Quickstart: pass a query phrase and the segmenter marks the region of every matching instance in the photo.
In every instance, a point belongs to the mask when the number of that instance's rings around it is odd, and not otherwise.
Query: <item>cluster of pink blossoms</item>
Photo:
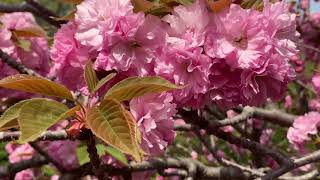
[[[276,100],[282,96],[288,83],[295,77],[294,69],[289,65],[289,58],[297,52],[294,41],[297,36],[295,28],[295,15],[290,13],[287,5],[284,1],[272,4],[265,0],[263,11],[242,8],[236,4],[231,4],[230,8],[218,13],[210,12],[207,8],[204,0],[196,0],[194,3],[175,7],[172,13],[162,18],[156,16],[133,12],[133,7],[130,0],[84,0],[77,8],[74,20],[65,25],[55,34],[54,42],[51,52],[51,57],[54,63],[51,74],[56,75],[58,80],[73,90],[80,90],[87,93],[83,76],[83,68],[89,59],[93,60],[95,69],[102,75],[112,71],[117,71],[116,81],[131,76],[143,76],[158,75],[178,85],[187,85],[185,89],[169,92],[172,94],[150,95],[135,99],[130,102],[130,110],[137,120],[143,135],[143,145],[147,151],[157,154],[174,138],[172,117],[175,112],[175,106],[198,108],[210,103],[214,103],[226,108],[233,107],[240,104],[245,105],[261,105],[269,98]]]
[[[19,12],[15,13],[11,13],[0,15],[0,49],[27,67],[30,68],[43,75],[47,74],[49,70],[49,49],[47,43],[46,37],[17,37],[14,35],[14,31],[22,31],[28,29],[37,28],[41,28],[36,22],[33,16],[29,13],[22,13]],[[10,75],[17,74],[18,72],[1,61],[0,62],[0,79]],[[15,92],[17,93],[12,93],[12,91],[1,89],[0,92],[0,98],[7,97],[13,97],[17,98],[25,95],[25,93]]]
[[[225,107],[230,107],[241,104],[246,105],[258,105],[264,103],[268,98],[277,99],[282,95],[288,82],[294,78],[294,71],[288,63],[288,58],[297,52],[293,41],[297,35],[295,28],[295,15],[289,13],[286,2],[278,2],[272,5],[266,1],[263,11],[259,11],[251,9],[243,9],[238,5],[232,4],[230,8],[218,13],[209,12],[203,0],[197,0],[192,4],[174,7],[173,13],[162,18],[141,13],[134,13],[132,3],[128,0],[86,0],[77,6],[76,19],[60,29],[56,35],[51,57],[56,64],[56,70],[60,81],[75,89],[84,86],[83,81],[82,69],[87,59],[95,59],[94,66],[99,71],[116,71],[123,76],[138,76],[159,75],[178,85],[189,85],[184,89],[173,92],[173,101],[178,107],[187,106],[196,108],[201,107],[207,103],[213,102]]]

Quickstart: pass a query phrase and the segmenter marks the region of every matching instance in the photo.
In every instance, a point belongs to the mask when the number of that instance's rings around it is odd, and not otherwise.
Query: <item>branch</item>
[[[6,178],[8,177],[13,179],[16,173],[17,173],[23,170],[34,167],[39,167],[41,166],[49,163],[44,157],[40,156],[36,156],[31,159],[27,160],[26,160],[16,163],[11,164],[6,167],[2,168],[1,167],[0,174],[0,178]]]
[[[65,130],[61,130],[59,131],[48,131],[44,132],[37,140],[34,141],[49,141],[62,140],[71,139],[73,138],[69,137]],[[0,132],[0,142],[6,142],[16,140],[20,138],[21,132],[19,131],[15,131],[11,132]]]
[[[228,118],[223,120],[217,121],[212,121],[214,122],[216,127],[220,127],[225,126],[232,125],[245,121],[250,118],[255,118],[262,119],[266,121],[270,122],[286,127],[290,127],[296,117],[295,115],[287,114],[287,113],[276,110],[268,110],[260,108],[246,106],[245,108],[244,106],[242,113],[232,118]]]
[[[33,0],[25,0],[27,3],[28,4],[33,7],[35,8],[41,13],[45,16],[48,17],[58,17],[58,15],[52,11],[47,8],[43,6],[37,2]]]
[[[296,44],[299,46],[310,50],[311,50],[317,53],[320,53],[320,49],[317,48],[313,46],[306,44],[302,42],[300,42]]]
[[[23,12],[29,12],[41,18],[50,24],[54,26],[59,28],[62,25],[60,24],[67,23],[64,21],[57,21],[53,19],[51,15],[47,13],[43,13],[44,11],[45,10],[38,7],[40,6],[36,6],[36,7],[27,3],[23,3],[23,4],[16,5],[0,4],[0,12],[4,13]],[[58,16],[53,16],[56,17]]]
[[[277,179],[275,178],[282,176],[280,175],[286,174],[286,173],[295,169],[303,166],[309,164],[320,161],[320,150],[319,150],[305,156],[294,160],[294,165],[292,166],[282,166],[278,169],[274,171],[272,171],[265,176],[261,178],[263,179],[261,180]]]
[[[103,171],[103,172],[107,173],[111,176],[116,176],[136,172],[148,171],[155,170],[159,172],[163,172],[163,170],[170,168],[174,168],[187,171],[187,177],[190,177],[190,173],[189,171],[191,166],[195,168],[196,179],[211,179],[215,180],[227,179],[226,177],[229,177],[229,179],[239,179],[237,180],[245,179],[245,175],[238,169],[233,167],[209,167],[198,161],[187,158],[155,158],[157,159],[152,159],[145,161],[139,162],[141,163],[131,162],[128,166],[122,167],[116,167],[108,165],[104,165],[100,167]],[[71,177],[75,177],[79,178],[80,176],[75,174],[81,174],[81,176],[93,174],[91,164],[85,164],[76,171],[72,172],[72,174],[65,174],[60,178],[63,180]],[[88,172],[84,172],[85,169]]]
[[[106,175],[105,177],[105,172],[100,168],[101,164],[101,163],[96,147],[95,137],[92,133],[91,130],[89,133],[88,131],[88,136],[86,140],[87,146],[87,151],[89,155],[91,166],[92,164],[94,174],[101,180],[107,179]]]
[[[6,53],[4,52],[0,49],[0,60],[1,60],[6,64],[12,68],[16,70],[21,74],[25,74],[32,75],[40,77],[42,76],[32,70],[24,66],[23,64],[19,63],[11,57]],[[0,7],[1,8],[1,4]],[[1,9],[0,10],[1,13]]]
[[[276,161],[281,165],[285,165],[289,167],[293,166],[293,162],[292,160],[281,153],[269,147],[266,147],[256,142],[241,138],[235,136],[229,133],[227,133],[218,128],[215,123],[210,122],[203,118],[199,116],[198,116],[196,111],[190,111],[180,110],[179,112],[183,119],[195,126],[205,130],[209,134],[215,135],[215,136],[239,147],[250,150],[253,153],[259,152],[260,154],[272,157],[275,161]],[[265,115],[269,115],[269,118],[275,116],[275,115],[270,113],[273,111],[268,111]]]

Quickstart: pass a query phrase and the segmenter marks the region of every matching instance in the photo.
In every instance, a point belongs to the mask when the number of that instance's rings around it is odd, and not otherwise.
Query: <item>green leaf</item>
[[[175,89],[184,88],[175,85],[168,81],[160,77],[156,76],[150,76],[146,77],[131,77],[121,81],[115,85],[111,88],[109,90],[105,96],[105,98],[113,98],[118,100],[121,101],[129,100],[136,97],[143,96],[144,94],[151,93],[158,93],[167,91]]]
[[[93,65],[91,60],[85,65],[84,72],[85,80],[88,87],[89,92],[92,93],[94,89],[97,85],[99,80],[97,77],[95,70],[93,69]]]
[[[104,85],[116,76],[116,73],[112,73],[107,76],[101,79],[93,90],[92,93],[93,94],[97,91]]]
[[[106,149],[107,153],[111,156],[113,157],[124,165],[128,165],[128,161],[125,155],[120,151],[110,146],[109,145]]]
[[[88,162],[90,162],[90,160],[89,155],[87,151],[87,147],[85,146],[79,146],[81,147],[77,147],[76,152],[78,160],[80,165],[82,165]]]
[[[36,139],[44,132],[53,125],[59,121],[71,115],[70,111],[74,112],[74,109],[68,110],[68,107],[63,104],[56,101],[51,100],[47,99],[33,99],[23,105],[20,111],[18,119],[19,124],[21,133],[21,135],[18,141],[20,143],[24,143],[32,141]]]
[[[64,86],[51,81],[44,78],[36,77],[30,75],[18,74],[16,75],[10,76],[0,80],[0,87],[17,90],[33,93],[36,93],[44,95],[57,97],[67,99],[74,101],[74,99],[70,91]]]
[[[15,119],[17,119],[19,116],[20,111],[22,107],[25,103],[32,101],[30,99],[28,100],[21,101],[11,106],[4,112],[0,118],[0,127],[2,127],[2,128]]]
[[[131,124],[136,122],[129,122],[126,116],[124,107],[120,103],[120,102],[114,99],[104,99],[99,106],[93,107],[87,111],[86,122],[87,125],[97,137],[101,138],[103,141],[124,153],[128,154],[134,157],[136,161],[141,161],[140,147],[137,146],[137,142],[135,130],[135,126]]]
[[[82,145],[78,147],[77,146],[76,152],[78,160],[80,165],[82,165],[86,163],[90,162],[90,160],[89,155],[87,151],[87,147]],[[104,155],[107,150],[106,146],[101,144],[97,144],[96,146],[98,155],[100,156]]]
[[[30,40],[20,39],[14,41],[15,45],[16,45],[20,48],[27,52],[30,52],[31,50],[31,44]]]

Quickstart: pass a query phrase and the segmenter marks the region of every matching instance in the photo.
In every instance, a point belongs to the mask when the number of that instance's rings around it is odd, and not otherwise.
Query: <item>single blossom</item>
[[[204,96],[207,92],[210,84],[209,80],[209,76],[211,63],[211,59],[207,56],[202,53],[202,49],[198,48],[191,51],[189,50],[180,50],[179,48],[175,48],[169,45],[164,51],[162,55],[156,62],[155,69],[156,74],[163,77],[178,85],[187,86],[181,90],[178,90],[173,93],[174,101],[180,106],[185,106],[198,107],[203,105],[204,100]]]
[[[209,13],[205,4],[205,1],[199,0],[189,5],[181,5],[174,8],[172,15],[168,15],[163,18],[164,21],[168,22],[170,26],[169,33],[169,38],[178,38],[184,40],[183,45],[187,48],[192,48],[196,47],[203,46],[207,29],[209,22]]]
[[[131,4],[130,0],[86,0],[77,6],[77,11],[75,15],[75,20],[79,27],[77,28],[76,39],[83,45],[90,47],[90,49],[94,49],[100,51],[105,46],[104,48],[115,46],[122,41],[129,41],[134,38],[135,33],[137,29],[142,22],[144,17],[143,13],[134,13],[132,4]]]
[[[165,149],[173,140],[175,136],[173,115],[176,113],[176,104],[172,103],[173,99],[172,95],[169,93],[163,93],[161,94],[151,94],[145,95],[141,97],[136,98],[130,101],[130,110],[133,116],[136,120],[141,132],[142,136],[142,143],[141,145],[144,151],[145,151],[151,155],[160,155]]]
[[[23,145],[19,145],[14,143],[8,143],[5,148],[6,150],[9,154],[9,162],[12,163],[16,163],[25,160],[31,159],[32,157],[35,153],[34,149],[29,145],[27,144]]]

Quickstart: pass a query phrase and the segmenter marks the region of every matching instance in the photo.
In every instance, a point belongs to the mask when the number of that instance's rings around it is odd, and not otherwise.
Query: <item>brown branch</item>
[[[95,137],[92,133],[90,130],[90,132],[88,131],[86,140],[87,148],[87,152],[88,152],[91,164],[92,165],[94,174],[101,180],[103,180],[107,179],[107,178],[104,171],[100,168],[101,164],[101,163],[96,147]]]
[[[200,129],[204,129],[209,134],[215,135],[217,137],[230,143],[242,148],[250,150],[253,153],[258,152],[263,155],[265,155],[271,157],[281,165],[285,165],[289,167],[293,166],[293,162],[292,160],[281,153],[269,147],[266,147],[256,142],[241,138],[225,132],[218,128],[215,123],[210,122],[203,118],[198,116],[196,112],[192,111],[180,110],[179,113],[183,118],[186,122],[193,124],[195,127],[199,127]],[[273,114],[270,113],[272,112],[266,112],[268,113],[263,115],[268,115],[271,117],[276,116]]]
[[[193,171],[195,179],[227,179],[226,177],[230,177],[229,179],[237,179],[241,180],[241,176],[242,177],[246,176],[238,169],[233,167],[209,167],[198,161],[187,158],[155,158],[157,159],[152,159],[145,161],[139,162],[141,163],[131,162],[128,166],[122,167],[116,167],[108,165],[104,165],[100,167],[104,172],[109,174],[110,176],[114,176],[126,174],[134,172],[138,172],[154,170],[161,172],[166,169],[170,168],[174,168],[187,171],[187,177],[190,177],[190,171],[189,173],[190,167],[196,168],[194,173]],[[86,164],[85,167],[80,167],[78,171],[74,171],[72,174],[80,173],[82,176],[85,175],[93,174],[91,164]],[[66,174],[60,179],[66,179],[66,177],[76,177],[70,174]],[[88,171],[84,173],[84,169]],[[81,176],[77,176],[78,178]]]
[[[232,118],[228,118],[223,120],[217,121],[212,121],[214,122],[216,127],[220,127],[225,126],[232,125],[243,122],[250,118],[256,118],[264,120],[268,122],[270,122],[286,127],[290,127],[296,117],[295,115],[287,114],[287,113],[276,110],[269,110],[255,107],[251,107],[247,106],[245,108],[244,106],[242,113]]]
[[[14,179],[15,174],[23,170],[34,167],[39,167],[41,166],[50,163],[44,157],[40,156],[36,156],[31,159],[22,161],[17,163],[10,164],[7,166],[0,169],[0,178],[5,178],[10,177],[8,178]]]
[[[37,140],[34,141],[49,141],[62,140],[71,139],[73,138],[69,137],[65,130],[61,130],[59,131],[48,131],[44,132]],[[6,142],[16,140],[20,137],[21,133],[20,131],[15,131],[11,132],[0,132],[0,142]]]
[[[305,156],[294,160],[294,165],[292,166],[288,166],[284,165],[282,166],[278,169],[274,171],[272,171],[265,176],[261,178],[263,179],[261,180],[277,179],[275,178],[279,177],[284,174],[295,169],[303,166],[309,164],[314,163],[320,161],[320,150],[319,150]]]

